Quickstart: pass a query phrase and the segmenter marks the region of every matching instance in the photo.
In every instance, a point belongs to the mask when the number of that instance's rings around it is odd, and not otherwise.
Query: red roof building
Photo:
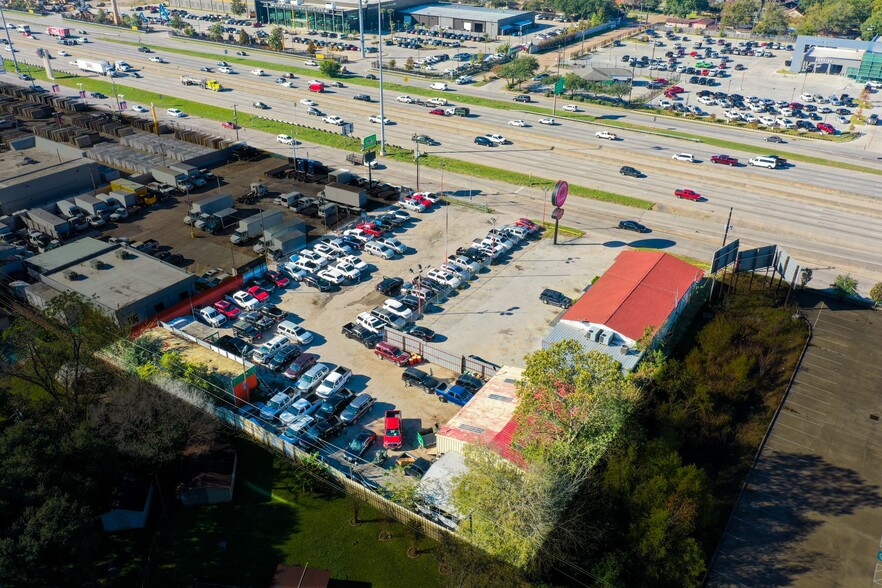
[[[587,349],[595,349],[615,356],[628,372],[635,367],[641,354],[632,349],[635,343],[643,337],[649,327],[653,328],[654,340],[667,333],[690,298],[694,288],[704,275],[704,271],[665,252],[633,251],[622,252],[613,264],[561,318],[558,324],[543,342],[543,349],[559,340],[576,339]]]

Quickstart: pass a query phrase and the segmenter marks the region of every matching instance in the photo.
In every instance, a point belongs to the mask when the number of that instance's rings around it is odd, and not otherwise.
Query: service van
[[[768,168],[769,169],[774,169],[778,167],[778,160],[777,158],[762,156],[756,156],[758,157],[751,158],[748,163],[751,166]]]
[[[435,82],[431,84],[430,83],[430,88],[436,90],[440,90],[444,91],[448,90],[448,86],[447,83],[441,82]]]

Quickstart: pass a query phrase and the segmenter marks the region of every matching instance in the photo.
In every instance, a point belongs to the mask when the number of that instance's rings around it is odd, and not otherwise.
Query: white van
[[[436,90],[441,90],[445,91],[449,89],[447,83],[441,82],[435,82],[430,85],[430,88]]]
[[[278,324],[276,331],[278,334],[282,335],[291,341],[304,345],[309,344],[313,338],[312,333],[306,330],[290,321],[286,320]]]
[[[770,169],[776,169],[779,161],[775,158],[771,157],[757,156],[758,157],[751,158],[748,162],[750,166],[762,167]]]
[[[285,347],[291,344],[285,335],[277,335],[259,347],[253,354],[251,360],[256,363],[262,363],[269,358]]]

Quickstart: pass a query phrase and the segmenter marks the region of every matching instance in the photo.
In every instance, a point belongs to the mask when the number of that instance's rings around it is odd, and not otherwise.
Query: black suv
[[[219,348],[244,358],[248,358],[253,351],[252,346],[240,338],[227,335],[224,335],[215,342],[215,346]]]
[[[572,301],[570,298],[559,292],[551,289],[544,289],[540,296],[540,300],[545,304],[549,304],[557,306],[561,308],[566,309],[572,306]]]
[[[440,385],[440,381],[425,372],[416,368],[410,367],[405,369],[402,375],[402,380],[406,386],[415,386],[421,388],[427,393],[435,393],[436,388]]]
[[[354,96],[353,95],[353,99],[361,101],[370,102],[371,102],[371,98],[369,95],[363,94],[358,94]]]
[[[341,330],[343,335],[347,338],[357,341],[364,345],[367,349],[372,349],[381,339],[380,335],[374,333],[355,323],[351,322],[344,325]]]
[[[644,175],[638,170],[630,166],[622,166],[619,171],[623,175],[638,178],[644,177]]]
[[[519,102],[526,103],[530,103],[532,98],[528,95],[518,95],[514,97],[514,101]]]
[[[399,293],[404,282],[403,278],[397,277],[384,277],[376,286],[377,291],[387,296],[395,296]]]

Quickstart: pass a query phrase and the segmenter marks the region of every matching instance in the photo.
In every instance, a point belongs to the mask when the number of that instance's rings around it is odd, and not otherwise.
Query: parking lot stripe
[[[794,401],[794,396],[796,396],[792,391],[788,399],[788,404],[793,405],[803,410],[811,411],[823,416],[827,416],[827,413],[823,412],[802,404],[798,403]],[[830,403],[823,403],[828,405]]]
[[[769,437],[770,440],[780,440],[784,442],[799,446],[811,452],[815,450],[811,447],[788,438],[778,435],[773,432]]]

